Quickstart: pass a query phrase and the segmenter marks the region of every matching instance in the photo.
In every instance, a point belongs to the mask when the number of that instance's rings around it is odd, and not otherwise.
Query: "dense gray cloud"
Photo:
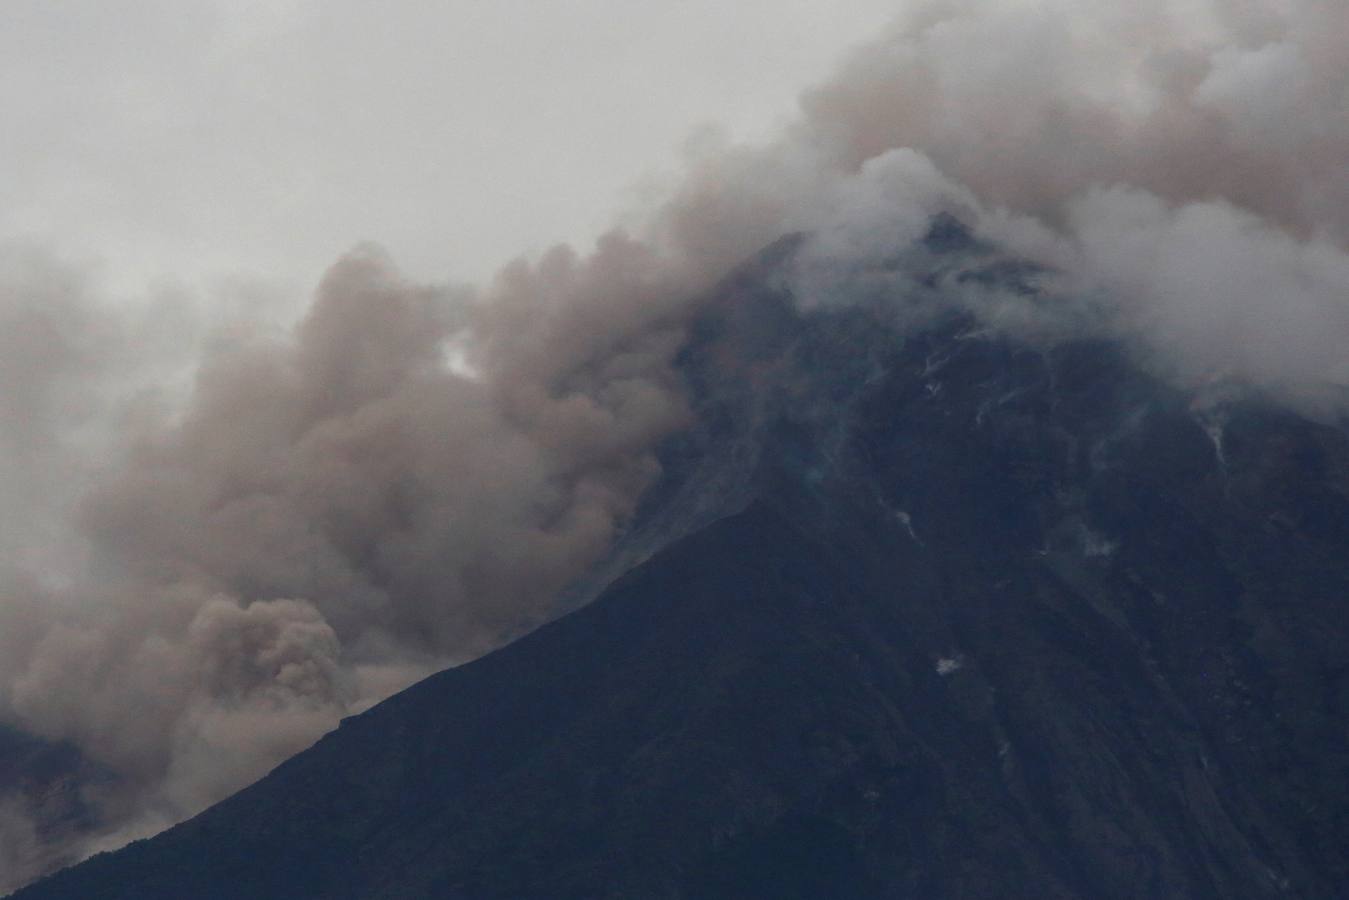
[[[1226,0],[1083,4],[1062,0],[1010,0],[994,3],[950,0],[916,5],[894,33],[853,56],[836,79],[808,93],[804,102],[809,131],[831,142],[846,163],[855,164],[894,147],[913,147],[931,156],[945,173],[973,190],[985,202],[1058,219],[1062,205],[1086,187],[1122,183],[1145,189],[1175,204],[1221,198],[1304,234],[1321,231],[1340,243],[1349,238],[1349,186],[1343,176],[1349,135],[1349,12],[1335,0],[1299,0],[1270,4]]]
[[[332,267],[293,329],[242,314],[212,325],[160,301],[131,312],[103,301],[88,274],[23,248],[0,248],[0,483],[6,492],[0,580],[0,719],[47,738],[70,741],[119,779],[98,799],[111,825],[93,847],[162,827],[237,788],[353,712],[440,666],[473,657],[548,617],[554,596],[601,558],[658,471],[652,448],[689,417],[672,362],[699,297],[731,266],[788,231],[809,231],[792,277],[803,306],[902,296],[880,264],[917,238],[937,211],[952,211],[1013,252],[1047,264],[1064,303],[1045,308],[998,295],[953,295],[997,327],[1049,334],[1092,329],[1132,337],[1158,367],[1190,386],[1220,380],[1252,383],[1327,418],[1343,415],[1349,378],[1349,105],[1349,29],[1336,2],[1292,0],[1277,7],[1229,0],[1119,4],[1008,2],[915,4],[905,19],[804,98],[802,116],[773,144],[746,147],[705,140],[692,149],[686,178],[641,220],[582,254],[563,247],[509,265],[480,290],[410,283],[374,248],[358,248]],[[10,854],[27,853],[28,831],[9,814]]]
[[[790,113],[797,90],[824,75],[840,47],[865,37],[890,17],[893,0],[855,0],[843,6],[823,0],[686,0],[677,4],[620,0],[560,0],[527,4],[482,0],[216,0],[170,3],[158,0],[9,0],[0,7],[0,161],[0,234],[51,235],[68,251],[99,257],[115,281],[132,287],[162,276],[192,283],[239,272],[306,289],[336,256],[357,241],[376,237],[417,277],[485,279],[511,254],[540,251],[561,236],[586,244],[606,228],[636,178],[676,167],[680,142],[700,123],[723,123],[742,135],[762,135]],[[754,35],[754,53],[745,53],[745,35]]]
[[[442,665],[474,656],[547,616],[551,599],[602,554],[656,471],[650,448],[687,415],[668,367],[679,333],[656,322],[673,293],[652,277],[643,247],[614,238],[586,261],[559,250],[535,266],[517,264],[483,295],[407,284],[374,250],[357,250],[332,268],[303,320],[289,334],[235,328],[209,341],[186,403],[104,418],[113,433],[98,443],[117,460],[100,466],[74,458],[64,474],[87,481],[77,504],[68,504],[68,545],[87,544],[85,572],[11,572],[0,609],[0,715],[32,734],[72,742],[123,780],[134,830],[161,826],[237,788],[356,710]],[[50,483],[66,381],[97,385],[116,362],[74,350],[113,343],[96,330],[115,317],[53,277],[60,301],[22,286],[9,296],[25,316],[52,313],[61,327],[32,334],[10,423],[43,453],[8,455],[16,484],[33,474]],[[14,506],[11,524],[22,531],[23,511]]]

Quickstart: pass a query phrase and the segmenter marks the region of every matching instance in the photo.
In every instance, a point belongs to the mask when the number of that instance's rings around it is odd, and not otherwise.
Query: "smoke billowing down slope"
[[[800,116],[766,146],[699,144],[681,184],[636,223],[582,254],[563,246],[508,265],[483,288],[410,283],[377,248],[357,248],[333,265],[293,327],[242,311],[206,326],[172,297],[128,305],[102,296],[93,276],[33,246],[0,246],[0,725],[76,751],[93,776],[78,786],[90,814],[74,824],[53,812],[50,796],[22,790],[0,799],[0,888],[15,886],[54,863],[160,829],[231,793],[359,710],[439,668],[475,657],[558,613],[557,596],[601,561],[660,472],[654,449],[691,419],[674,361],[703,296],[731,268],[787,233],[805,234],[791,285],[805,306],[890,302],[912,295],[903,256],[939,212],[951,213],[1008,255],[1038,263],[1053,305],[970,284],[898,312],[919,321],[945,305],[970,309],[991,328],[1048,341],[1088,333],[1123,338],[1157,371],[1198,392],[1250,386],[1321,420],[1343,422],[1349,405],[1349,13],[1339,0],[1150,0],[1129,4],[1005,0],[906,4],[899,21],[802,98]]]

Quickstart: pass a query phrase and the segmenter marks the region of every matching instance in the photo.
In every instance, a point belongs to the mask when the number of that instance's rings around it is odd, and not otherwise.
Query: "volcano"
[[[1037,339],[990,328],[967,309],[939,306],[916,321],[899,303],[847,302],[807,309],[785,278],[804,239],[786,238],[725,280],[706,302],[679,360],[697,423],[661,448],[664,473],[606,563],[563,599],[555,621],[480,659],[433,676],[342,725],[251,787],[159,836],[89,860],[18,892],[15,900],[71,898],[834,898],[1249,898],[1349,896],[1349,552],[1349,436],[1342,424],[1306,417],[1241,384],[1180,387],[1156,373],[1124,342],[1094,338]],[[944,216],[901,264],[918,300],[970,287],[1052,305],[1033,267],[1003,257]]]

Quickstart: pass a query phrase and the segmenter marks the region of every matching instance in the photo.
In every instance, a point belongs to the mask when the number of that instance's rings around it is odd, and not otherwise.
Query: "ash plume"
[[[800,303],[903,302],[902,277],[881,266],[919,238],[935,214],[950,211],[1007,252],[1045,265],[1065,303],[1046,314],[1008,296],[951,296],[1001,327],[1051,333],[1095,329],[1133,339],[1154,365],[1195,387],[1221,378],[1250,384],[1329,420],[1345,416],[1349,374],[1349,24],[1338,0],[1164,2],[1083,5],[1062,0],[914,3],[888,33],[849,56],[832,79],[804,94],[800,116],[769,146],[700,144],[670,196],[584,253],[565,247],[509,264],[484,288],[410,284],[377,248],[358,248],[333,265],[293,329],[246,321],[215,329],[152,304],[133,313],[101,296],[92,276],[30,248],[0,246],[0,722],[77,749],[116,776],[96,796],[106,828],[75,838],[87,852],[159,829],[229,794],[357,711],[438,668],[475,657],[548,618],[555,596],[602,558],[659,472],[654,448],[690,419],[674,360],[688,324],[727,270],[789,231],[808,234],[790,277]],[[0,859],[32,858],[35,830],[6,805]],[[186,390],[164,389],[166,374],[187,372]]]

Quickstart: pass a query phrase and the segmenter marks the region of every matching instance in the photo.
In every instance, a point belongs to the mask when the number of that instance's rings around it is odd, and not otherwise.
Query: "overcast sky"
[[[338,254],[360,240],[379,241],[413,276],[480,281],[508,257],[562,240],[586,241],[641,195],[643,181],[673,167],[688,136],[707,125],[723,126],[733,137],[760,137],[793,112],[798,91],[827,73],[842,51],[888,21],[896,0],[753,0],[749,2],[626,0],[117,0],[5,0],[0,18],[0,239],[35,238],[83,260],[99,260],[114,283],[127,289],[155,277],[186,280],[240,274],[307,287]]]

